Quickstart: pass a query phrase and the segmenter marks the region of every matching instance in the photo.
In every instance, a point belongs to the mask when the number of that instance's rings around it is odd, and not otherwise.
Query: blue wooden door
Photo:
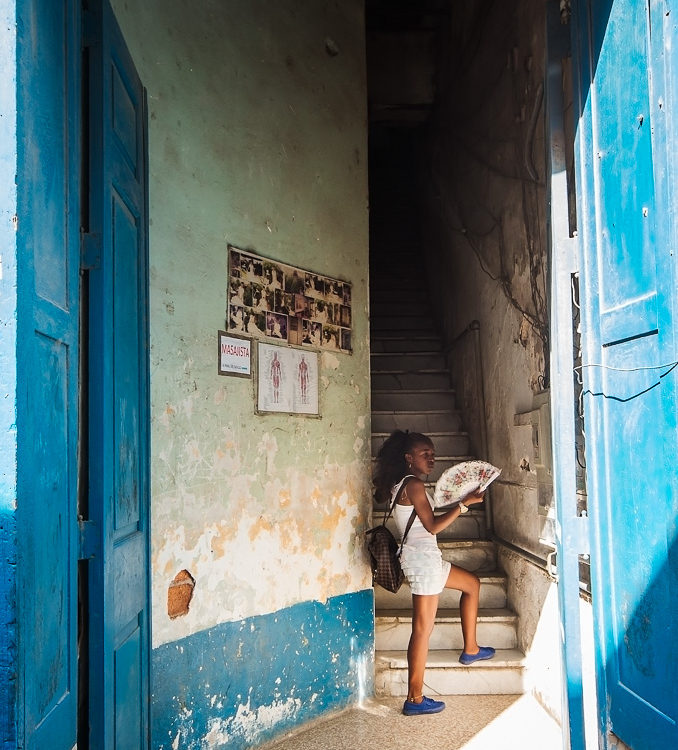
[[[86,20],[90,44],[89,49],[89,266],[88,368],[89,396],[89,518],[101,546],[94,545],[89,572],[89,684],[90,746],[98,750],[144,748],[149,745],[149,591],[148,380],[146,122],[144,91],[107,0],[91,4]]]
[[[592,573],[596,632],[600,729],[603,736],[610,730],[635,750],[678,747],[678,679],[678,579],[676,463],[676,331],[675,208],[672,204],[676,166],[666,133],[673,114],[675,76],[668,76],[664,50],[674,22],[665,2],[630,0],[579,3],[576,8],[575,41],[579,64],[578,213],[580,217],[584,402],[590,514],[593,534]]]
[[[75,745],[77,701],[77,605],[78,532],[77,515],[79,411],[79,272],[80,250],[79,225],[80,137],[79,3],[26,0],[18,6],[18,121],[17,238],[19,247],[17,368],[18,568],[18,709],[17,726],[21,748],[69,750]]]

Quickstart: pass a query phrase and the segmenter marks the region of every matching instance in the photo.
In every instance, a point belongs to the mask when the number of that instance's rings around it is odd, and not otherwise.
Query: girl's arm
[[[426,495],[424,483],[419,479],[414,479],[409,481],[403,493],[403,499],[408,499],[414,507],[423,526],[428,532],[435,535],[446,528],[458,518],[461,513],[459,505],[440,515],[435,515]],[[482,502],[484,498],[484,493],[479,494],[471,494],[464,498],[464,505],[470,505]]]

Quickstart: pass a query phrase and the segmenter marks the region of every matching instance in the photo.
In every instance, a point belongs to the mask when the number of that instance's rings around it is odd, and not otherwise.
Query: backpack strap
[[[385,517],[383,522],[385,525],[386,522],[391,516],[395,508],[395,506],[400,498],[410,478],[415,478],[414,475],[406,475],[401,481],[395,494],[391,502],[388,513]]]
[[[402,479],[392,502],[388,513],[385,517],[382,524],[384,526],[393,513],[395,506],[400,498],[409,480],[415,478],[415,475],[407,475]],[[399,557],[407,536],[416,517],[416,509],[413,508],[412,512],[408,520],[398,551],[398,555]]]

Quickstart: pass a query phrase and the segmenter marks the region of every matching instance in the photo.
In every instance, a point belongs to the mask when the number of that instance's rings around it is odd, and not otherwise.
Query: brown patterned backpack
[[[370,555],[373,577],[373,585],[378,584],[390,592],[395,593],[400,589],[405,577],[400,565],[400,554],[408,533],[416,516],[416,512],[414,508],[409,519],[400,546],[391,532],[385,525],[391,516],[398,501],[409,479],[414,477],[410,475],[404,478],[390,506],[389,511],[384,518],[381,524],[366,531],[367,541],[367,547]]]

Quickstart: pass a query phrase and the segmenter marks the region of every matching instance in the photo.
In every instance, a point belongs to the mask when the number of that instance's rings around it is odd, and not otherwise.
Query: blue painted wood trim
[[[562,60],[570,54],[568,28],[561,23],[558,5],[550,2],[547,7],[547,72],[546,89],[548,150],[547,157],[548,172],[547,187],[550,212],[548,217],[551,290],[551,397],[554,480],[554,496],[558,521],[556,537],[557,544],[558,592],[561,627],[563,746],[576,750],[584,750],[586,744],[584,720],[581,640],[579,610],[579,571],[578,554],[584,551],[582,541],[578,538],[581,519],[577,517],[576,484],[573,361],[572,299],[571,292],[572,274],[577,270],[576,249],[569,233],[567,177],[565,159],[565,138],[562,87]]]
[[[16,122],[16,19],[15,0],[0,0],[0,117],[0,426],[0,748],[14,748],[16,744],[16,503],[16,320],[17,297],[16,276],[16,233],[13,228],[12,218],[16,213],[16,185],[17,157]]]
[[[581,322],[582,347],[590,362],[596,347],[594,320],[598,314],[598,296],[593,292],[599,285],[597,269],[590,261],[591,253],[586,250],[595,235],[595,211],[590,200],[594,193],[594,182],[592,118],[590,88],[594,73],[597,54],[593,49],[587,0],[575,0],[572,4],[572,30],[574,100],[576,129],[575,140],[575,171],[578,217],[580,280],[580,300],[591,299],[591,304],[582,305]],[[608,718],[607,687],[605,676],[606,654],[600,649],[605,647],[604,629],[600,615],[602,604],[605,600],[593,562],[602,559],[600,544],[600,530],[597,522],[595,508],[591,508],[591,538],[592,580],[595,640],[595,662],[598,727],[599,741],[606,744]],[[595,369],[581,373],[587,388],[598,392],[603,386],[595,380],[599,374]],[[597,497],[599,493],[597,473],[587,471],[587,489],[589,497]],[[593,440],[593,445],[587,444],[587,466],[590,461],[590,453],[598,449]],[[587,422],[587,432],[593,427]],[[592,291],[590,296],[587,291],[588,286]]]
[[[373,589],[332,598],[325,603],[306,602],[275,613],[224,624],[154,649],[152,656],[152,746],[158,750],[170,750],[179,735],[178,747],[188,750],[206,747],[238,750],[260,744],[325,713],[344,708],[373,693],[374,647],[374,618]]]

